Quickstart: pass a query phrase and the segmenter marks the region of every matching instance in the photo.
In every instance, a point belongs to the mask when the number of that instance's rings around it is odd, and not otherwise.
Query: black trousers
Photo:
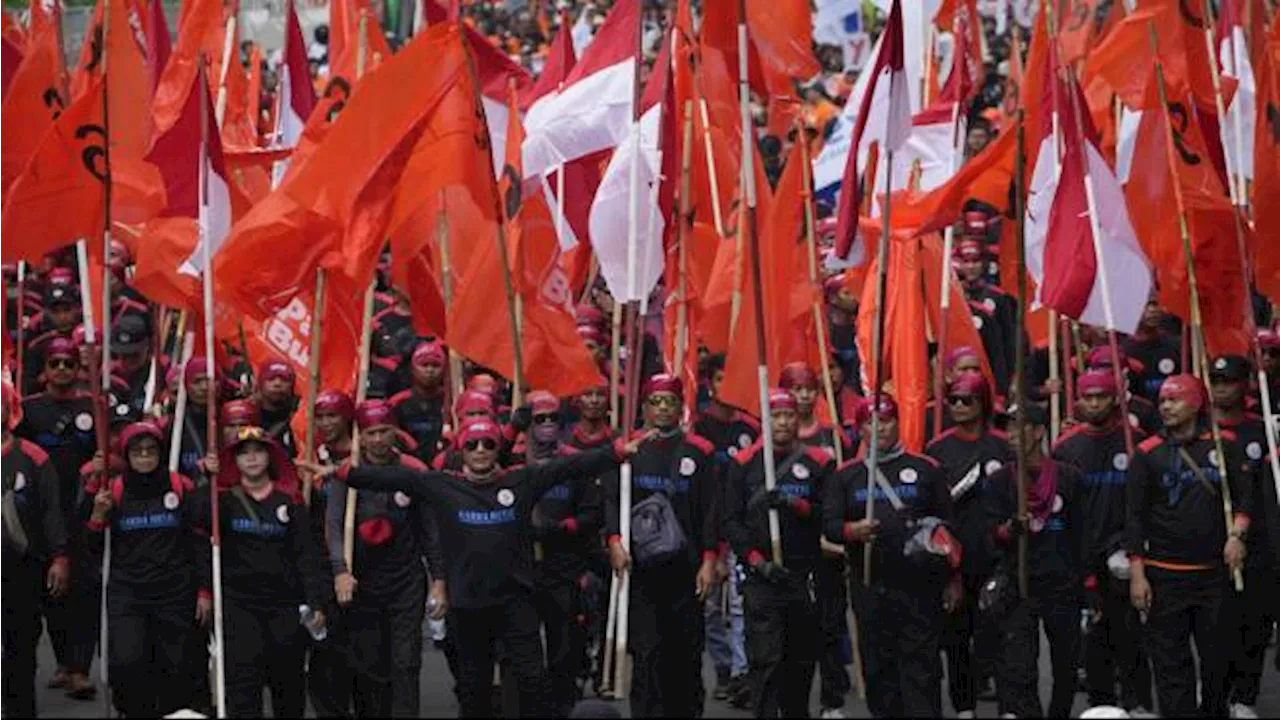
[[[418,717],[420,713],[420,693],[419,680],[422,650],[422,628],[425,611],[426,584],[423,578],[391,593],[357,595],[345,613],[348,658],[354,678],[354,709],[357,717]]]
[[[1246,567],[1244,593],[1232,593],[1233,610],[1227,615],[1239,621],[1238,644],[1232,655],[1229,667],[1230,701],[1252,706],[1257,703],[1266,650],[1276,622],[1280,620],[1280,574],[1274,567]]]
[[[510,672],[518,690],[520,714],[525,717],[542,717],[550,715],[547,705],[551,692],[551,683],[545,668],[539,628],[539,618],[531,597],[526,595],[514,597],[501,604],[480,608],[452,608],[448,621],[448,632],[453,636],[457,653],[460,718],[493,717],[492,676],[499,643],[501,647],[504,672]]]
[[[1038,690],[1040,635],[1041,624],[1049,643],[1052,680],[1052,687],[1048,718],[1068,717],[1076,690],[1076,673],[1079,660],[1081,603],[1078,589],[1055,582],[1052,586],[1038,586],[1033,578],[1030,597],[1020,603],[1001,623],[1001,650],[996,672],[996,685],[1000,713],[1014,713],[1021,718],[1036,718],[1045,717]]]
[[[1220,569],[1200,571],[1175,572],[1147,566],[1146,574],[1152,588],[1152,603],[1143,637],[1151,660],[1160,715],[1167,718],[1227,715],[1226,680],[1227,654],[1230,650],[1229,629],[1222,616],[1229,590],[1227,573]],[[1191,651],[1193,638],[1201,665],[1198,675]],[[1201,704],[1197,707],[1196,694],[1198,676],[1202,680]]]
[[[39,612],[42,589],[42,565],[29,559],[11,560],[6,554],[0,573],[0,594],[3,598],[2,655],[0,674],[3,684],[3,709],[5,717],[34,717],[36,713],[35,679],[37,646],[40,634]]]
[[[844,575],[844,559],[822,557],[814,569],[814,583],[819,627],[821,635],[818,668],[820,680],[820,700],[822,708],[842,708],[852,685],[843,656],[842,645],[849,634],[847,618],[848,598],[846,581]]]
[[[794,579],[784,586],[769,583],[756,578],[750,578],[743,584],[744,622],[754,718],[809,718],[809,696],[819,652],[818,620],[807,577]]]
[[[941,717],[941,664],[939,653],[943,616],[941,588],[908,590],[877,585],[865,588],[858,577],[851,582],[850,593],[859,621],[859,643],[867,689],[867,707],[875,717]]]
[[[180,594],[156,600],[149,590],[113,586],[108,589],[108,667],[114,706],[129,717],[158,717],[190,705],[192,698],[191,661],[187,656],[195,634],[195,594]]]
[[[689,560],[682,557],[669,563],[634,569],[630,582],[630,602],[628,643],[633,662],[630,700],[633,717],[668,718],[700,717],[702,712],[701,652],[705,641],[702,605],[694,594],[695,575]]]
[[[586,627],[578,621],[579,612],[577,599],[578,591],[575,578],[541,581],[534,595],[534,603],[543,626],[546,648],[546,662],[551,688],[548,709],[558,715],[567,715],[579,698],[577,679],[585,665]]]
[[[351,718],[351,705],[354,692],[354,674],[350,667],[345,636],[346,629],[344,613],[338,612],[327,618],[328,635],[324,641],[316,642],[307,638],[310,655],[307,674],[308,694],[317,718]]]
[[[999,645],[999,626],[982,615],[977,609],[977,599],[986,577],[966,577],[964,579],[964,597],[958,608],[948,615],[942,639],[942,648],[946,656],[948,690],[952,706],[956,712],[975,709],[979,684],[984,683],[993,676]]]
[[[1098,591],[1102,598],[1102,618],[1092,628],[1084,639],[1085,647],[1084,653],[1089,705],[1119,705],[1131,710],[1137,707],[1153,710],[1152,682],[1149,664],[1141,640],[1141,622],[1129,598],[1128,582],[1116,579],[1104,570],[1096,575],[1099,583]],[[1118,680],[1120,693],[1115,690]]]
[[[60,598],[52,598],[45,592],[42,609],[46,627],[57,664],[70,672],[88,675],[99,639],[100,619],[100,579],[97,571],[78,564],[72,568],[70,587],[67,594]]]
[[[305,709],[305,687],[303,665],[307,634],[300,624],[296,605],[260,607],[226,601],[224,609],[224,624],[226,693],[228,714],[233,717],[263,718],[262,690],[265,685],[270,691],[273,717],[300,717]]]

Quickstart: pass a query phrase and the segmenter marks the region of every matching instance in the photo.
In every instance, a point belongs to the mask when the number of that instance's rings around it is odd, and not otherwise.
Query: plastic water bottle
[[[324,641],[327,637],[327,626],[317,624],[317,613],[308,605],[304,604],[299,606],[300,622],[307,630],[313,639],[317,642]]]

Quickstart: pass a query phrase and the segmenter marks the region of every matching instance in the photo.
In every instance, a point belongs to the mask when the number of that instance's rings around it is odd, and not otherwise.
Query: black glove
[[[787,583],[791,577],[791,572],[783,566],[770,561],[763,561],[753,566],[753,569],[762,579],[769,583],[782,585]]]
[[[516,409],[512,414],[510,423],[512,428],[518,433],[526,431],[532,424],[532,407],[526,404]]]

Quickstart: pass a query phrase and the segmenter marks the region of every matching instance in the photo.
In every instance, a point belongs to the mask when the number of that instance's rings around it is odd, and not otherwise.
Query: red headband
[[[208,371],[208,364],[205,356],[193,356],[187,362],[184,367],[183,377],[184,381],[188,386],[198,378],[202,376],[206,376]]]
[[[492,375],[485,373],[481,373],[472,376],[467,382],[466,387],[467,390],[475,390],[486,393],[492,396],[498,390],[498,382]]]
[[[78,360],[79,356],[77,345],[73,340],[63,337],[54,337],[47,343],[45,352],[46,360],[55,357],[69,357]]]
[[[957,243],[953,252],[953,257],[962,260],[981,260],[983,257],[983,252],[981,244],[977,241],[972,239],[965,239]]]
[[[260,367],[258,372],[261,383],[273,379],[285,379],[291,382],[295,381],[295,374],[293,368],[286,362],[276,359],[272,359],[264,362]]]
[[[898,407],[894,398],[889,393],[881,393],[878,409],[878,415],[883,420],[889,420],[898,418]],[[855,416],[859,425],[865,424],[871,420],[872,414],[872,408],[875,403],[872,397],[861,399],[858,405]]]
[[[1257,339],[1261,348],[1273,348],[1280,347],[1280,334],[1268,329],[1260,329],[1257,334]]]
[[[827,278],[823,283],[824,296],[829,297],[838,293],[846,284],[846,277],[842,274],[837,274]]]
[[[396,423],[393,411],[390,405],[381,400],[367,400],[356,407],[355,418],[358,427],[362,430],[385,426],[396,427]]]
[[[1088,369],[1111,368],[1115,366],[1115,356],[1112,352],[1110,346],[1101,346],[1092,349],[1089,353],[1086,360],[1086,365]],[[1118,354],[1121,368],[1123,369],[1127,367],[1127,357],[1121,349]]]
[[[479,410],[493,416],[495,410],[492,396],[480,390],[465,390],[458,398],[455,404],[455,413],[460,416]]]
[[[804,362],[794,362],[785,365],[780,375],[779,384],[782,388],[789,390],[798,387],[811,387],[816,388],[818,384],[817,374]]]
[[[771,411],[786,410],[797,411],[797,402],[793,394],[788,390],[780,388],[773,388],[769,390],[768,399],[768,406]]]
[[[1185,402],[1190,405],[1198,411],[1204,407],[1206,395],[1204,385],[1191,374],[1180,374],[1166,378],[1160,388],[1159,395],[1160,400],[1169,399]]]
[[[527,397],[527,402],[530,406],[533,413],[548,412],[557,412],[560,407],[560,402],[554,395],[546,391],[533,391]]]
[[[464,446],[471,441],[481,439],[487,439],[497,442],[501,440],[501,431],[497,424],[488,418],[476,418],[466,422],[461,428],[458,434],[458,446]]]
[[[969,211],[964,213],[963,220],[964,232],[966,236],[985,236],[988,228],[989,221],[988,217],[985,213],[978,211]]]
[[[974,373],[964,373],[954,377],[948,385],[947,392],[952,395],[984,398],[987,394],[988,386],[985,376]]]
[[[121,432],[119,441],[121,447],[127,448],[136,439],[142,437],[149,437],[155,440],[158,444],[163,442],[163,434],[161,430],[154,422],[148,421],[139,421],[129,425]]]
[[[443,348],[439,343],[433,342],[423,342],[416,347],[411,356],[411,363],[415,366],[421,367],[426,365],[435,364],[443,367],[445,363],[445,353]]]
[[[948,352],[946,358],[946,365],[947,369],[954,369],[961,359],[970,358],[980,361],[980,357],[977,351],[973,348],[969,346],[961,346],[953,349]]]
[[[352,399],[345,393],[335,390],[325,390],[318,395],[316,401],[316,412],[333,412],[349,422],[354,418],[354,405]]]
[[[220,414],[220,422],[224,425],[245,425],[256,426],[261,425],[260,411],[250,400],[236,399],[223,404]]]
[[[1077,392],[1082,396],[1091,392],[1100,392],[1113,396],[1117,395],[1117,386],[1113,371],[1108,368],[1107,370],[1097,369],[1092,369],[1080,375],[1077,380]]]
[[[666,392],[674,394],[678,397],[683,398],[683,384],[678,377],[665,373],[660,373],[652,376],[645,381],[642,388],[642,396],[646,398],[655,393],[662,392]]]
[[[606,342],[604,335],[599,328],[593,325],[584,324],[580,324],[575,327],[580,338],[584,343],[588,341],[594,342],[598,345],[604,345]]]

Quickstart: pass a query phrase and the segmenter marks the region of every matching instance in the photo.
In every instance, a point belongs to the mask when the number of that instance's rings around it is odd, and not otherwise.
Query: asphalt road
[[[457,717],[457,706],[452,693],[452,679],[442,654],[433,648],[428,640],[424,653],[421,677],[421,717]],[[45,689],[45,685],[55,668],[47,637],[41,641],[37,679],[38,709],[42,717],[92,718],[104,716],[101,695],[92,702],[70,700],[61,691]],[[1257,707],[1260,717],[1280,717],[1280,678],[1272,663],[1273,648],[1269,653],[1263,683],[1263,694]],[[750,718],[750,712],[735,709],[728,705],[708,698],[705,717]],[[1050,686],[1048,670],[1047,643],[1042,640],[1042,651],[1040,663],[1041,696],[1047,702]],[[857,698],[856,693],[850,693],[845,709],[847,716],[861,718],[870,717],[864,704]],[[978,717],[997,718],[994,703],[979,703]],[[1073,715],[1077,715],[1086,707],[1084,694],[1077,694]],[[811,708],[815,718],[819,709],[816,682]],[[714,678],[707,660],[707,686],[709,690],[714,684]],[[618,705],[624,717],[629,717],[629,709],[624,701]],[[953,717],[946,699],[944,690],[944,712]]]

